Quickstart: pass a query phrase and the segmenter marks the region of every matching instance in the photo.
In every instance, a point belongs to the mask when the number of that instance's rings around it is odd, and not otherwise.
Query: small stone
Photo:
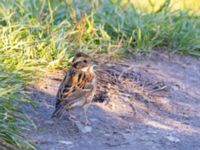
[[[53,120],[48,120],[44,122],[47,124],[53,124],[54,123]]]
[[[99,120],[95,118],[94,118],[89,119],[93,122],[98,122]]]
[[[158,132],[158,131],[150,129],[151,130],[147,130],[146,133],[151,134],[157,134]]]
[[[106,133],[104,134],[106,137],[110,137],[112,135],[107,133]]]
[[[71,145],[74,144],[70,141],[59,141],[59,143],[67,145]]]
[[[177,138],[171,135],[169,135],[166,137],[170,142],[174,142],[175,143],[180,142],[180,139]]]
[[[85,126],[78,122],[76,124],[79,130],[83,133],[88,133],[92,131],[92,127],[90,126]]]
[[[84,129],[84,133],[87,133],[92,131],[92,127],[90,126],[85,126]]]

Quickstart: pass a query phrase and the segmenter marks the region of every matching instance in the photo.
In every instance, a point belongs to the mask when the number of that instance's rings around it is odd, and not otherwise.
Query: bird
[[[96,78],[94,68],[94,66],[98,63],[92,59],[88,54],[82,52],[78,52],[75,56],[72,61],[72,63],[69,69],[65,75],[59,87],[57,94],[57,99],[55,107],[55,111],[53,112],[52,117],[61,117],[62,114],[65,109],[68,113],[70,121],[71,120],[75,120],[75,116],[73,116],[70,112],[73,108],[78,107],[84,108],[83,109],[84,114],[84,118],[85,118],[83,123],[86,125],[90,124],[89,123],[87,115],[87,111],[90,105],[95,94],[96,88]]]

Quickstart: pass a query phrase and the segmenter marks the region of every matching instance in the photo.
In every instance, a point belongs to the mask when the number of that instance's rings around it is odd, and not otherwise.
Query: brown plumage
[[[72,64],[70,68],[66,74],[58,90],[56,106],[52,116],[55,117],[60,117],[63,111],[63,110],[67,110],[68,112],[73,108],[79,106],[77,107],[81,107],[84,109],[85,123],[86,124],[88,124],[87,114],[86,113],[89,106],[95,93],[96,87],[96,79],[95,74],[93,70],[94,65],[94,61],[91,58],[91,57],[84,53],[78,52],[72,62]],[[72,118],[70,113],[69,112],[70,118]]]

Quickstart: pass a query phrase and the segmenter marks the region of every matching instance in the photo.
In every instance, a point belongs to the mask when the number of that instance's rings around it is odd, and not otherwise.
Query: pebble
[[[92,127],[90,126],[85,126],[80,123],[76,123],[77,126],[79,130],[83,133],[88,133],[92,131]]]
[[[95,118],[94,118],[89,119],[93,122],[98,122],[99,120]]]
[[[171,142],[178,143],[176,142],[180,142],[180,138],[179,140],[178,138],[171,135],[169,135],[165,138]]]
[[[147,130],[146,133],[149,134],[157,134],[158,132],[158,131],[151,129],[149,130]]]
[[[54,124],[53,120],[48,120],[44,122],[47,124]]]
[[[74,143],[70,141],[60,141],[58,142],[66,145],[72,145]]]
[[[87,133],[92,131],[92,127],[90,126],[85,126],[83,132],[83,133]]]

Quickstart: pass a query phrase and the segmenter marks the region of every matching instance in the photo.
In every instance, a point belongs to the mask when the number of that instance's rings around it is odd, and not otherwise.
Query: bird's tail
[[[51,118],[57,117],[60,118],[61,117],[63,112],[65,109],[65,107],[63,105],[59,104],[60,105],[56,105],[58,106],[56,107],[54,112],[52,114]]]
[[[68,99],[68,100],[58,103],[56,105],[55,111],[53,112],[51,118],[57,117],[60,118],[62,116],[63,112],[63,111],[68,110],[75,106],[79,100],[78,98],[77,100],[71,99],[73,100]]]

